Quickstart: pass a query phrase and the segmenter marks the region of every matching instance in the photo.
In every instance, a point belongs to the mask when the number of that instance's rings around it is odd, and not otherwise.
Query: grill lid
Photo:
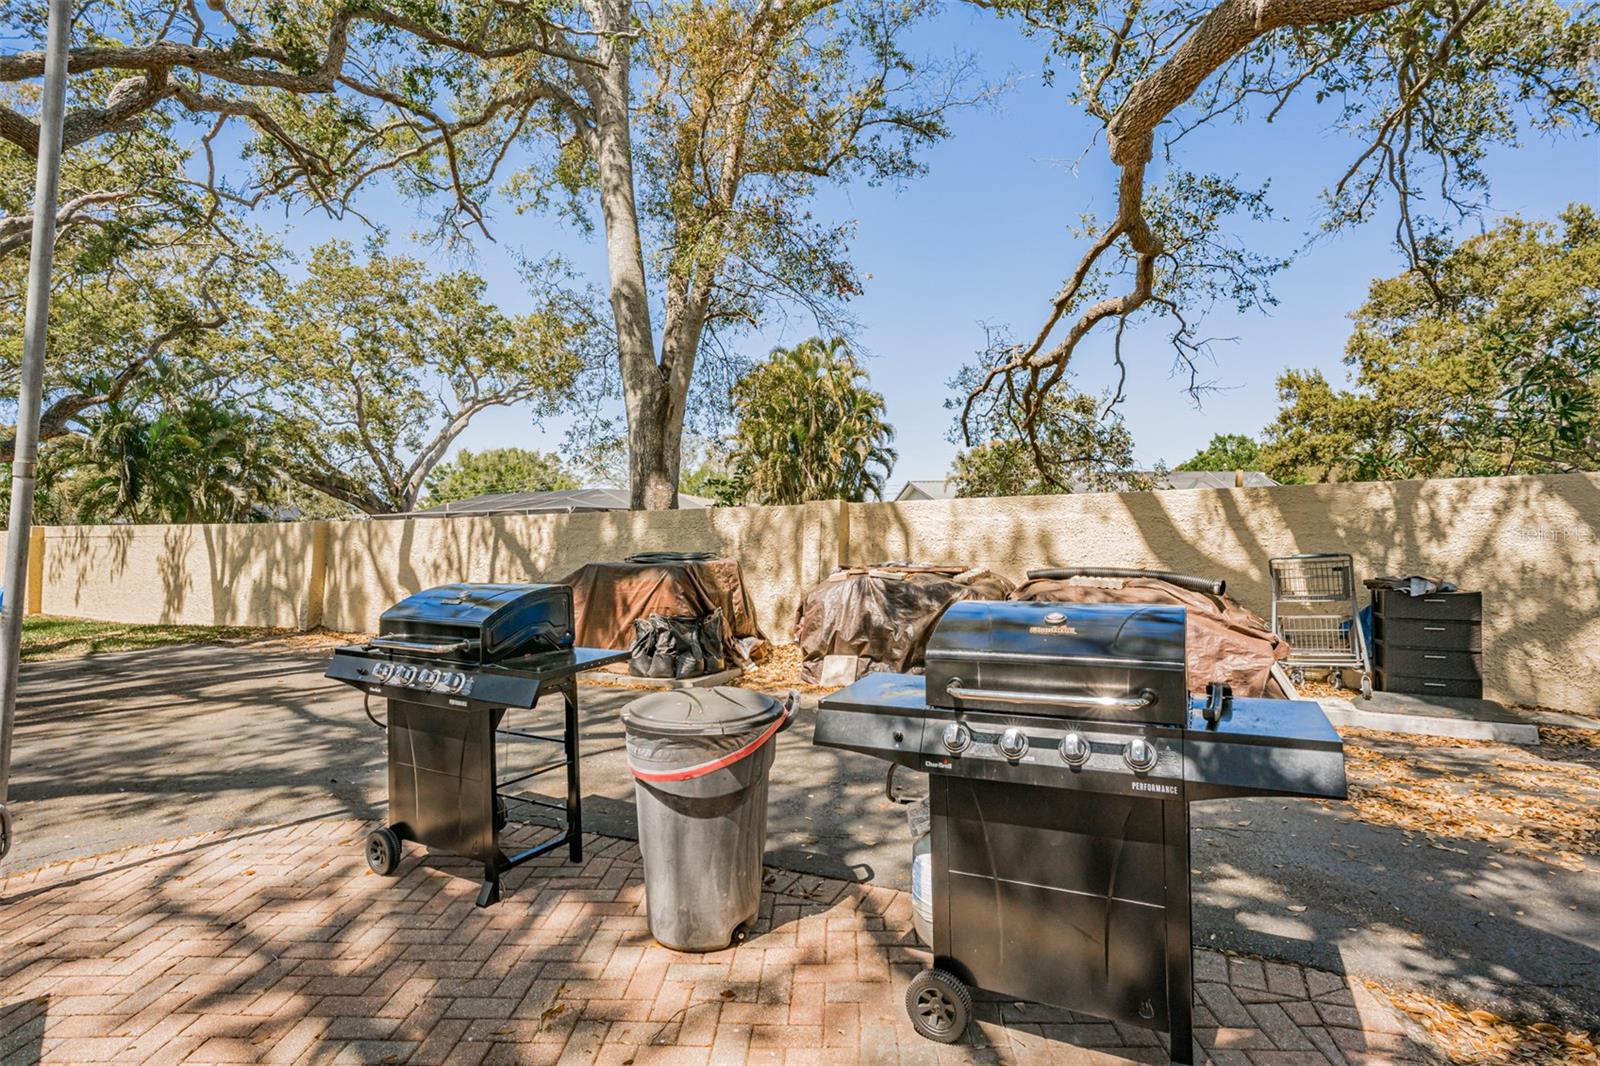
[[[377,647],[462,661],[494,662],[521,655],[570,647],[573,642],[571,591],[566,585],[459,583],[426,589],[400,601],[380,615],[379,638],[372,643]]]
[[[969,601],[950,606],[931,635],[926,652],[927,701],[932,705],[952,708],[970,706],[1028,714],[1183,723],[1187,707],[1185,679],[1185,611],[1178,607],[1155,605]]]

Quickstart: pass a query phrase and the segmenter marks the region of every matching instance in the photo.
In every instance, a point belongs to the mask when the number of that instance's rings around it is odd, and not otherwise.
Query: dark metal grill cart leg
[[[527,741],[562,744],[563,757],[512,777],[496,780],[494,797],[497,811],[512,803],[564,811],[564,829],[559,835],[540,844],[509,856],[498,851],[498,831],[503,820],[496,819],[496,851],[499,859],[492,870],[486,863],[485,883],[479,893],[478,906],[483,907],[500,900],[499,873],[567,845],[570,862],[581,863],[583,854],[578,701],[575,678],[569,676],[546,687],[560,690],[563,702],[563,729],[560,737],[504,728],[496,729],[497,736]],[[514,795],[503,790],[564,766],[568,785],[564,804],[538,798]]]
[[[1193,1063],[1193,962],[1189,809],[1186,800],[1163,800],[1162,804],[1165,826],[1166,924],[1169,1026],[1172,1062],[1188,1066]]]

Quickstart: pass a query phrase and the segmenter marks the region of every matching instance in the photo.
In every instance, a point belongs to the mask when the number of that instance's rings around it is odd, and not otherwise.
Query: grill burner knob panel
[[[1088,760],[1091,754],[1091,747],[1088,741],[1080,732],[1069,732],[1062,740],[1060,746],[1060,753],[1064,762],[1071,766],[1078,767],[1084,765]]]
[[[1029,744],[1027,736],[1021,730],[1014,728],[1009,728],[1001,735],[998,746],[1001,754],[1009,759],[1016,760],[1021,758],[1026,754]]]
[[[1143,773],[1155,768],[1158,760],[1158,752],[1156,746],[1144,738],[1135,738],[1127,746],[1124,751],[1124,758],[1130,768],[1137,772]]]
[[[966,750],[971,744],[971,734],[966,726],[958,722],[948,724],[943,731],[942,741],[945,748],[953,754],[959,754]]]

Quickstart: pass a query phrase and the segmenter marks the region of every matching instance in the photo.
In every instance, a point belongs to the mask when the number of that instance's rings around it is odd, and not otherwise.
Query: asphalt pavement
[[[250,648],[193,646],[24,665],[22,675],[12,792],[17,844],[6,866],[23,869],[202,831],[342,815],[377,819],[384,803],[383,736],[364,714],[359,693],[321,677],[323,660]],[[1196,804],[1192,809],[1195,942],[1200,946],[1276,958],[1430,989],[1467,1003],[1518,1014],[1532,1008],[1593,1028],[1600,1015],[1600,872],[1567,870],[1470,840],[1438,841],[1356,821],[1340,804],[1256,798]],[[812,746],[810,708],[780,740],[771,789],[768,859],[776,865],[907,888],[910,853],[905,807],[884,797],[884,765],[871,758]],[[633,803],[618,711],[637,691],[583,686],[582,779],[586,827],[605,833],[634,836]],[[554,721],[560,704],[551,700],[534,713]],[[539,781],[552,795],[565,787],[548,775]],[[922,787],[916,775],[901,775],[908,792]]]

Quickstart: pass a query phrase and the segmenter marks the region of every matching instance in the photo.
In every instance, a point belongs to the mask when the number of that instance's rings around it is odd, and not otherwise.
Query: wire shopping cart
[[[1329,683],[1338,684],[1345,669],[1360,670],[1359,688],[1364,699],[1372,696],[1371,670],[1366,641],[1359,622],[1352,556],[1338,553],[1308,553],[1268,560],[1273,587],[1271,628],[1291,646],[1291,656],[1282,662],[1294,684],[1303,684],[1308,670],[1326,670]]]

